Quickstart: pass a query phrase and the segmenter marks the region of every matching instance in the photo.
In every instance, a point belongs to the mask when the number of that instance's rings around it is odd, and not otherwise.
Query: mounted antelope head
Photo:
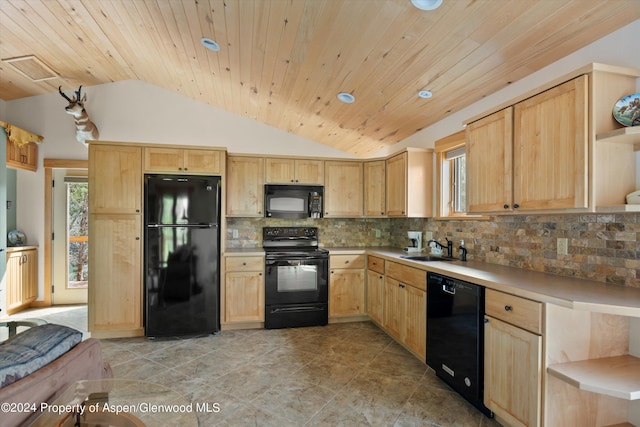
[[[81,96],[81,90],[82,86],[75,92],[75,96],[71,99],[61,91],[61,87],[60,85],[59,90],[60,95],[68,101],[69,103],[65,110],[66,112],[74,117],[76,129],[76,140],[86,146],[87,146],[86,139],[95,140],[99,139],[99,132],[97,127],[90,119],[84,107],[84,104],[86,100],[86,92],[83,98]]]

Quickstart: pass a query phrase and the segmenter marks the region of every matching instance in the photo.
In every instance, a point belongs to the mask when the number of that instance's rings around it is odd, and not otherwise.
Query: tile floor
[[[364,322],[295,329],[227,331],[209,337],[150,341],[143,338],[101,340],[105,359],[111,364],[115,377],[146,380],[166,385],[179,392],[194,403],[218,403],[220,412],[198,413],[199,426],[399,426],[454,426],[497,427],[497,423],[483,415],[440,381],[426,365],[415,358],[372,323]],[[74,327],[86,331],[86,307],[71,306],[67,310],[58,308],[31,310],[16,315],[11,318],[36,317]]]

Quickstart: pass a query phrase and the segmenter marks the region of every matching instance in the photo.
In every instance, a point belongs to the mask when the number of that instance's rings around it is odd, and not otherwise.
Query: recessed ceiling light
[[[423,10],[434,10],[438,8],[442,3],[443,0],[411,0],[411,3],[417,8]]]
[[[428,99],[432,97],[433,95],[431,91],[429,90],[422,90],[418,92],[418,96],[421,98]]]
[[[353,103],[355,101],[355,97],[352,94],[344,92],[339,92],[341,93],[338,93],[337,97],[341,102],[348,103]]]
[[[209,38],[203,37],[200,41],[203,46],[208,49],[216,52],[220,50],[220,47],[218,43],[213,40]]]

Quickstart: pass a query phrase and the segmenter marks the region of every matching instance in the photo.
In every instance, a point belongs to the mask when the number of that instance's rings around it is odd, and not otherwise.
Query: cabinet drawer
[[[351,268],[364,268],[364,262],[365,254],[353,254],[351,255],[330,255],[330,269]]]
[[[421,270],[416,268],[393,262],[385,262],[385,274],[405,284],[407,284],[426,291],[426,282],[427,278],[426,271]]]
[[[384,274],[384,271],[385,263],[384,259],[372,256],[368,256],[367,262],[367,266],[368,270],[371,270],[379,273]]]
[[[226,272],[237,271],[262,271],[264,268],[264,258],[260,257],[237,257],[225,257],[225,266]]]
[[[516,326],[537,334],[542,334],[542,303],[522,298],[512,295],[490,289],[487,289],[485,296],[485,311],[487,315],[497,318]]]

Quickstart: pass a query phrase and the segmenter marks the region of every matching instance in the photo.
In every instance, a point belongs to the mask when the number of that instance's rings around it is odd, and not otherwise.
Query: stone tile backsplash
[[[367,218],[363,219],[324,219],[293,221],[258,218],[227,218],[227,248],[262,247],[262,228],[266,226],[313,226],[319,228],[321,245],[327,247],[408,246],[407,231],[431,232],[434,239],[444,243],[446,237],[454,242],[454,256],[458,256],[457,248],[463,239],[468,250],[468,259],[563,275],[590,279],[603,282],[640,288],[640,264],[639,255],[640,214],[627,213],[623,214],[594,214],[499,216],[493,217],[489,220],[456,220]],[[568,242],[568,255],[557,255],[557,238],[566,238]],[[238,239],[231,238],[233,229],[238,230]]]

